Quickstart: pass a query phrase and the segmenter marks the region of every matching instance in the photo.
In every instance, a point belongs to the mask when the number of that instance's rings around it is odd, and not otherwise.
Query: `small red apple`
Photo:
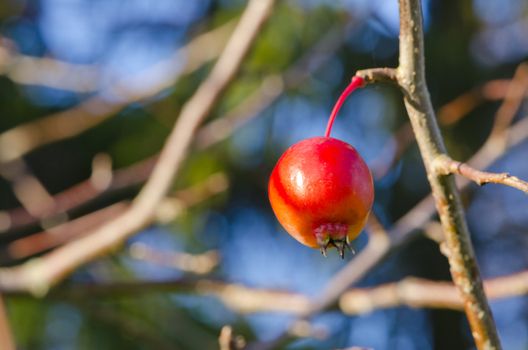
[[[355,77],[338,101],[331,115],[325,137],[315,137],[298,142],[289,148],[280,158],[271,174],[268,190],[270,202],[275,215],[287,232],[304,245],[314,248],[320,248],[324,256],[328,247],[333,246],[337,248],[341,257],[343,257],[345,248],[349,248],[350,241],[356,238],[364,226],[373,203],[374,193],[372,176],[365,162],[352,146],[342,141],[329,137],[334,119],[343,102],[352,91],[363,84],[363,79]]]

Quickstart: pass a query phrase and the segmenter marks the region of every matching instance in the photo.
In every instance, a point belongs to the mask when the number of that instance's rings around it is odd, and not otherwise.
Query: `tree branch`
[[[136,242],[131,245],[129,249],[129,253],[132,258],[148,263],[180,270],[189,273],[200,275],[208,274],[215,268],[216,268],[220,260],[218,252],[213,250],[198,254],[191,254],[183,252],[168,250],[155,249],[144,243]]]
[[[75,64],[46,57],[36,57],[20,54],[15,47],[15,43],[5,37],[0,37],[0,74],[7,76],[13,82],[24,85],[40,85],[52,88],[67,90],[79,93],[88,93],[96,90],[100,72],[97,66],[91,65]]]
[[[364,79],[365,83],[370,84],[368,83],[381,82],[386,82],[397,83],[397,70],[393,68],[372,68],[370,69],[366,69],[357,71],[355,75]]]
[[[222,92],[234,77],[249,49],[271,11],[274,0],[251,0],[248,5],[219,59],[206,79],[182,109],[179,117],[161,152],[159,159],[149,179],[128,210],[121,215],[85,236],[64,246],[41,258],[11,269],[0,270],[0,288],[7,290],[28,290],[37,295],[44,295],[51,286],[69,275],[74,269],[119,246],[126,239],[148,225],[152,221],[157,206],[168,190],[179,170],[200,123],[205,119]]]
[[[105,221],[109,221],[122,214],[128,209],[130,203],[122,201],[92,212],[76,219],[57,225],[47,230],[35,233],[27,237],[23,237],[10,242],[6,246],[2,263],[7,262],[4,260],[15,260],[24,259],[51,249],[61,245],[69,241],[82,237],[84,233],[88,233],[93,230],[101,226]]]
[[[123,296],[136,296],[154,293],[171,293],[192,294],[217,297],[227,308],[241,314],[247,314],[276,312],[303,315],[311,308],[310,298],[303,294],[282,290],[250,287],[239,284],[210,279],[187,278],[162,281],[140,281],[93,283],[81,283],[66,285],[49,293],[48,297],[57,300],[80,300],[102,298],[111,298]],[[332,307],[337,307],[344,313],[350,315],[366,314],[376,310],[404,306],[415,308],[426,308],[464,310],[464,303],[454,284],[446,281],[436,281],[413,277],[407,277],[399,281],[383,284],[369,288],[352,288],[346,290]],[[489,279],[484,282],[485,293],[490,299],[495,300],[528,295],[528,269],[513,274]],[[25,293],[12,292],[5,295],[8,297],[26,297]]]
[[[147,180],[153,169],[158,157],[157,155],[138,162],[129,166],[119,169],[113,171],[109,182],[103,188],[91,178],[81,182],[53,196],[53,206],[47,210],[41,209],[41,213],[42,220],[54,220],[56,217],[65,215],[69,211],[86,204],[107,192],[120,190],[139,185]],[[30,225],[37,225],[40,220],[28,212],[27,208],[19,207],[2,212],[0,218],[0,234],[9,233]]]
[[[375,310],[400,306],[404,305],[415,308],[436,308],[443,309],[464,310],[464,302],[460,297],[456,287],[450,282],[433,281],[412,277],[408,277],[397,282],[382,285],[371,288],[353,289],[344,293],[340,299],[339,304],[342,311],[347,314],[354,315],[371,312]],[[507,276],[499,277],[485,281],[484,286],[487,297],[493,300],[525,295],[528,293],[528,270]]]
[[[101,123],[117,113],[132,102],[139,101],[152,96],[172,85],[181,75],[190,73],[218,55],[228,34],[232,30],[233,22],[228,23],[207,33],[199,35],[179,50],[167,60],[161,61],[136,75],[115,83],[107,89],[87,99],[75,107],[46,116],[37,120],[20,125],[4,132],[0,133],[0,164],[12,161],[46,144],[73,137]],[[159,71],[165,72],[164,78],[145,91],[131,91],[126,87],[134,82],[141,81]],[[187,56],[186,65],[182,70],[175,71],[174,68],[180,64],[182,56]],[[119,95],[118,99],[112,101],[107,98],[106,94]]]
[[[528,182],[522,180],[505,172],[501,173],[496,173],[481,171],[472,167],[465,163],[453,160],[446,155],[437,157],[434,161],[433,167],[437,173],[445,175],[452,174],[457,174],[465,177],[481,186],[490,183],[502,184],[519,190],[528,194]]]
[[[452,176],[438,173],[433,165],[433,161],[439,156],[446,154],[445,147],[435,118],[426,84],[425,72],[421,2],[419,0],[399,0],[400,12],[400,61],[398,69],[398,79],[400,86],[404,92],[404,101],[426,169],[437,209],[446,237],[446,243],[449,250],[449,261],[452,277],[464,301],[465,310],[478,349],[500,349],[501,347],[490,308],[485,295],[465,219],[459,194]]]

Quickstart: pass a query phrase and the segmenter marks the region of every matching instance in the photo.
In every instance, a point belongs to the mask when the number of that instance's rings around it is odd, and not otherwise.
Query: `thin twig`
[[[278,99],[285,90],[296,88],[311,77],[311,73],[317,71],[323,64],[329,60],[342,45],[345,39],[345,35],[342,30],[335,28],[329,31],[310,48],[304,55],[282,74],[275,74],[265,77],[259,87],[242,103],[232,110],[221,117],[207,124],[197,133],[196,141],[196,145],[200,150],[213,144],[226,139],[235,130],[243,125]]]
[[[67,222],[51,227],[47,230],[17,239],[7,245],[6,252],[7,258],[14,259],[23,259],[56,247],[63,244],[86,235],[96,228],[113,219],[126,211],[129,207],[129,201],[121,201]],[[165,224],[170,222],[183,213],[189,208],[198,204],[224,191],[228,188],[229,183],[226,176],[222,173],[214,173],[203,181],[188,188],[177,191],[171,196],[163,199],[156,208],[155,219],[160,223]]]
[[[356,76],[363,78],[366,84],[370,84],[376,82],[384,82],[397,83],[397,70],[393,68],[372,68],[368,69],[360,70],[356,72]]]
[[[54,200],[42,183],[38,179],[29,168],[25,160],[23,159],[16,159],[7,165],[0,166],[0,175],[10,182],[12,190],[16,198],[31,215],[37,217],[41,217],[54,206]]]
[[[81,283],[65,285],[50,292],[48,297],[52,299],[80,300],[102,298],[112,298],[122,296],[136,296],[154,293],[172,293],[193,294],[216,297],[228,308],[240,314],[247,314],[276,312],[303,315],[311,308],[311,299],[306,295],[289,291],[250,287],[239,284],[209,279],[199,279],[186,277],[174,280],[160,281],[139,281],[95,283]],[[346,290],[332,307],[338,307],[344,314],[355,315],[369,313],[376,310],[404,306],[416,308],[434,308],[464,310],[464,304],[454,284],[447,281],[436,281],[412,277],[407,277],[399,281],[383,284],[369,288],[351,288]],[[496,300],[528,295],[528,269],[513,274],[488,279],[484,283],[486,294],[490,299]],[[5,295],[12,298],[28,296],[27,294],[14,292]]]
[[[153,248],[143,243],[137,242],[131,245],[129,249],[130,256],[135,259],[160,266],[168,267],[195,274],[209,274],[218,264],[220,260],[219,255],[217,251],[209,251],[199,254],[192,254],[169,250],[162,250]]]
[[[0,163],[6,163],[16,159],[46,144],[73,137],[103,122],[120,111],[130,103],[148,98],[173,85],[178,78],[195,70],[218,55],[234,23],[230,22],[194,39],[168,59],[160,62],[133,76],[117,82],[108,88],[74,107],[13,128],[0,134]],[[132,86],[155,73],[164,72],[162,79],[148,89],[137,91],[132,91],[126,86]],[[186,66],[179,70],[175,69],[186,55]],[[108,94],[117,97],[113,100],[107,97]]]
[[[86,283],[66,284],[51,291],[46,297],[51,299],[84,300],[88,298],[100,298],[122,296],[135,296],[153,293],[174,293],[193,294],[216,297],[228,308],[240,314],[247,314],[263,312],[279,312],[297,314],[304,312],[309,307],[310,301],[305,295],[282,290],[249,287],[239,284],[210,279],[185,277],[174,280],[158,281],[154,280],[150,281],[136,281],[93,283]],[[9,297],[28,297],[27,291],[10,291],[5,294]]]
[[[146,181],[151,173],[158,158],[157,155],[143,160],[126,167],[113,171],[110,181],[103,188],[91,178],[81,182],[53,196],[53,201],[54,205],[47,210],[41,209],[43,220],[50,221],[56,221],[55,218],[63,216],[69,211],[86,204],[95,199],[104,193],[120,190],[136,186]],[[27,209],[23,207],[19,207],[1,213],[0,220],[0,233],[12,232],[24,227],[39,224],[39,219],[29,213]]]
[[[81,237],[85,234],[101,226],[105,221],[109,221],[126,211],[129,207],[129,203],[122,201],[111,205],[70,221],[58,225],[44,231],[33,234],[27,237],[23,237],[15,240],[7,244],[6,251],[7,258],[11,260],[25,259],[29,257],[46,251],[61,245],[67,242]]]
[[[436,158],[433,165],[438,173],[446,175],[449,174],[457,174],[465,177],[479,185],[483,185],[491,183],[506,185],[524,192],[528,195],[528,182],[522,180],[505,172],[501,173],[495,173],[483,171],[474,168],[465,163],[454,160],[444,155]]]
[[[92,65],[74,64],[47,57],[36,57],[24,55],[17,52],[15,45],[11,40],[0,37],[0,74],[4,75],[14,82],[19,84],[30,85],[39,85],[57,89],[73,91],[79,93],[86,93],[95,91],[97,88],[97,83],[100,77],[100,72],[99,67]]]
[[[526,63],[521,63],[512,80],[502,79],[494,79],[474,88],[469,91],[458,96],[438,109],[437,114],[438,120],[441,125],[449,126],[457,123],[460,119],[468,114],[484,102],[489,101],[495,101],[504,100],[509,100],[513,95],[513,87],[520,83],[523,78],[522,71],[526,69]],[[512,111],[515,113],[518,109],[514,110],[510,108],[504,108],[503,112]],[[519,96],[521,101],[523,97],[526,97],[526,91],[524,96]],[[518,69],[522,67],[523,70]],[[522,83],[527,84],[526,81]]]
[[[38,259],[17,267],[0,271],[0,287],[4,290],[28,290],[37,295],[44,295],[51,286],[63,279],[78,267],[108,252],[122,244],[125,239],[141,230],[151,222],[156,211],[156,207],[166,194],[179,170],[199,125],[206,117],[223,91],[234,77],[261,28],[271,11],[274,0],[253,0],[249,3],[218,61],[207,78],[200,86],[196,92],[183,107],[179,117],[161,152],[159,159],[148,181],[133,202],[129,210],[84,237],[65,245]]]
[[[521,63],[517,68],[513,77],[506,91],[504,101],[499,108],[496,114],[496,120],[491,131],[490,137],[493,138],[497,135],[500,135],[511,123],[516,115],[528,90],[528,63]],[[502,144],[502,149],[505,147]]]
[[[449,249],[449,261],[452,277],[464,301],[465,309],[477,348],[481,350],[488,349],[501,349],[500,341],[498,337],[492,314],[485,296],[479,271],[472,246],[459,194],[452,175],[444,175],[437,172],[433,165],[434,158],[447,153],[435,118],[426,84],[425,73],[422,19],[421,2],[417,0],[400,0],[400,60],[398,70],[398,82],[404,93],[404,101],[426,169],[437,209],[446,237],[446,243]]]
[[[342,311],[347,314],[354,315],[366,313],[376,310],[404,305],[416,308],[435,308],[459,310],[464,310],[464,303],[454,285],[449,282],[432,281],[413,277],[408,277],[397,282],[385,284],[371,288],[353,289],[342,295],[339,304]],[[494,300],[526,295],[528,291],[528,270],[510,275],[491,279],[484,282],[484,287],[488,298]]]

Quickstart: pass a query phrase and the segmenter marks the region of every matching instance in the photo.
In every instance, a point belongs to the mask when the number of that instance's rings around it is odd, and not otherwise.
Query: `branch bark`
[[[522,180],[505,172],[501,173],[495,173],[483,171],[474,168],[465,163],[454,160],[446,156],[436,158],[433,165],[438,173],[446,175],[451,174],[457,174],[463,176],[479,185],[484,185],[490,183],[500,184],[514,188],[524,192],[528,195],[528,182]]]
[[[397,70],[393,68],[388,68],[375,68],[360,70],[356,72],[356,76],[362,77],[366,84],[376,82],[386,82],[397,83]]]
[[[452,277],[464,301],[465,312],[468,318],[474,339],[478,349],[500,349],[501,347],[490,308],[484,293],[482,282],[472,246],[459,194],[452,175],[444,175],[433,166],[434,161],[437,157],[447,154],[435,117],[426,84],[425,73],[423,35],[421,3],[419,0],[399,0],[400,12],[400,60],[398,70],[398,82],[403,91],[405,104],[425,166],[435,202],[446,237],[446,243],[449,250],[448,258]]]

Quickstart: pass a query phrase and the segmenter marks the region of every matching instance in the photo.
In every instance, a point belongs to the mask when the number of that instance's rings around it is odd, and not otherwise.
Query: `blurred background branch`
[[[230,22],[218,28],[198,36],[182,48],[175,52],[173,56],[152,66],[132,77],[116,82],[102,92],[88,98],[73,108],[50,115],[29,123],[21,125],[0,134],[0,163],[8,163],[43,145],[73,137],[101,123],[116,114],[131,103],[149,98],[174,84],[181,75],[190,74],[207,62],[218,56],[232,29],[234,23]],[[126,88],[135,82],[146,80],[154,73],[159,71],[164,73],[164,78],[138,93]],[[184,56],[188,56],[186,65],[180,69],[176,69]],[[107,95],[114,95],[114,100],[108,100]]]
[[[211,295],[217,298],[230,309],[241,314],[266,313],[289,313],[297,315],[304,314],[313,307],[309,298],[303,294],[286,291],[249,287],[238,284],[203,278],[181,278],[176,280],[158,281],[135,281],[92,284],[85,283],[71,284],[51,292],[48,297],[52,299],[79,300],[87,298],[110,298],[118,296],[137,296],[143,294],[169,293]],[[452,282],[428,280],[414,277],[407,277],[396,282],[382,284],[369,288],[348,288],[340,297],[337,304],[330,305],[349,315],[357,315],[375,312],[380,309],[393,308],[404,305],[414,308],[436,308],[463,311],[463,301]],[[522,271],[509,275],[486,280],[484,284],[487,296],[492,300],[523,296],[528,293],[528,271]],[[16,292],[7,294],[12,297],[24,297],[28,295]]]
[[[343,43],[344,35],[337,30],[330,30],[324,37],[315,44],[312,48],[281,76],[271,75],[263,79],[261,86],[239,104],[224,115],[206,124],[198,130],[195,141],[196,148],[203,149],[212,146],[226,139],[251,119],[259,116],[259,112],[263,111],[279,98],[286,88],[290,89],[300,85],[316,71],[336,53]],[[158,156],[156,155],[123,169],[117,169],[110,176],[110,180],[103,186],[98,186],[93,177],[58,194],[53,197],[54,206],[39,209],[41,216],[52,217],[63,216],[66,212],[83,205],[105,193],[117,191],[143,183],[151,173]],[[0,218],[0,231],[14,231],[23,227],[37,223],[36,217],[25,208],[16,208],[4,213]]]
[[[98,67],[91,65],[74,64],[50,58],[39,58],[20,54],[16,49],[15,44],[7,38],[0,37],[0,73],[5,75],[15,83],[27,85],[41,85],[53,88],[68,90],[80,93],[87,93],[97,90],[98,73]]]
[[[152,221],[156,207],[163,198],[176,174],[197,129],[222,92],[233,78],[271,9],[274,1],[260,1],[254,0],[249,3],[238,25],[209,76],[183,108],[171,134],[167,140],[149,179],[128,210],[111,221],[80,238],[50,253],[46,257],[34,262],[29,262],[19,267],[0,270],[0,288],[7,290],[15,289],[29,290],[38,295],[46,293],[51,285],[56,284],[76,268],[115,247]]]
[[[231,325],[231,335],[222,337],[225,348],[240,334],[248,348],[346,349],[351,348],[459,349],[473,346],[459,297],[449,280],[448,247],[438,218],[399,91],[389,84],[369,85],[352,96],[337,123],[334,136],[352,144],[368,163],[376,181],[376,204],[366,232],[353,242],[356,254],[345,264],[331,256],[322,263],[318,254],[295,243],[278,226],[265,199],[267,176],[282,150],[301,139],[321,134],[332,102],[354,71],[364,68],[378,76],[387,70],[369,70],[370,66],[395,67],[398,53],[398,2],[331,2],[327,0],[279,2],[229,85],[222,88],[213,105],[196,107],[207,110],[207,123],[169,148],[186,147],[184,160],[159,161],[161,148],[187,102],[210,75],[246,4],[229,0],[133,2],[122,8],[118,1],[92,2],[73,1],[62,7],[49,0],[6,2],[0,3],[0,142],[0,254],[1,278],[21,276],[35,282],[33,291],[44,292],[50,277],[70,268],[64,253],[76,246],[77,269],[43,298],[32,298],[26,290],[6,292],[7,313],[18,347],[26,349],[85,348],[89,349],[192,348],[217,348],[222,327]],[[422,1],[426,34],[429,88],[449,154],[473,171],[495,174],[506,172],[528,179],[524,157],[528,135],[526,46],[522,37],[528,6],[517,0],[493,7],[493,2],[473,0],[463,6],[451,2]],[[526,275],[526,197],[506,185],[478,187],[465,177],[457,177],[473,241],[505,349],[526,348]],[[160,181],[155,201],[140,207],[134,198],[161,161],[178,176]],[[112,248],[95,259],[84,259],[103,246]],[[119,233],[129,230],[135,233],[111,242]],[[49,263],[58,270],[40,270]],[[148,215],[144,227],[137,223]]]

